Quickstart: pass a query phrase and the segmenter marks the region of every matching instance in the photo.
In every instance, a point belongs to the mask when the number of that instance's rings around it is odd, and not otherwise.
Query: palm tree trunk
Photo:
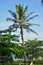
[[[21,27],[20,26],[21,30],[21,38],[24,49],[25,48],[24,43],[23,32],[23,28]],[[24,50],[24,65],[26,65],[26,52]]]
[[[23,32],[23,28],[21,27],[20,26],[21,30],[21,36],[22,44],[24,44]]]

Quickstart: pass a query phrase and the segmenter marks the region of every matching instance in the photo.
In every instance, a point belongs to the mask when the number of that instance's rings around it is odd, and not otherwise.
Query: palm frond
[[[22,24],[22,26],[25,30],[26,29],[34,25],[39,26],[41,25],[37,24],[29,23],[26,22]]]
[[[37,24],[27,22],[24,24],[27,24],[29,26],[33,26],[34,25],[39,26],[41,25]]]
[[[26,16],[26,19],[32,14],[35,12],[32,12],[30,13]]]
[[[16,23],[19,22],[20,24],[21,21],[17,19],[7,18],[5,19],[8,21],[12,21]]]
[[[10,26],[8,27],[11,29],[15,29],[19,28],[19,24],[17,23],[15,23]]]
[[[29,23],[30,25],[34,25],[41,26],[39,24]]]
[[[18,13],[19,8],[17,4],[16,7],[16,12]]]
[[[35,15],[31,17],[26,20],[28,21],[38,16],[39,15]]]
[[[27,5],[24,10],[23,14],[26,14],[26,12],[28,8]]]
[[[39,34],[37,33],[33,30],[30,28],[27,29],[29,30],[37,35]]]
[[[7,21],[16,21],[14,19],[10,18],[6,18]]]
[[[16,18],[16,14],[10,10],[9,11],[14,18]]]

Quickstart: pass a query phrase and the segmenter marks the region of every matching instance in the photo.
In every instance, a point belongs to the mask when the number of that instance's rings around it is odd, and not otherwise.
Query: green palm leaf
[[[9,10],[9,14],[10,12],[11,14],[14,18],[16,18],[16,14],[13,12]]]
[[[37,33],[33,30],[31,28],[27,28],[30,29],[28,30],[36,34],[37,35],[39,34]]]
[[[26,20],[28,21],[38,16],[39,15],[35,15],[31,17]]]

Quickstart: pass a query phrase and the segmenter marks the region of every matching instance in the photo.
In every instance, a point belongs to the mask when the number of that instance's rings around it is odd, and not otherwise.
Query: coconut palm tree
[[[28,33],[30,31],[38,35],[38,33],[36,33],[33,29],[29,28],[33,25],[35,25],[40,26],[38,24],[34,24],[29,22],[30,20],[38,16],[39,15],[35,15],[30,17],[30,15],[34,13],[35,12],[32,12],[27,15],[26,14],[28,7],[26,6],[27,7],[23,7],[23,5],[19,4],[20,5],[16,5],[16,13],[15,13],[10,10],[9,11],[13,18],[7,18],[7,21],[9,21],[9,20],[13,22],[14,23],[10,26],[9,27],[10,29],[11,27],[13,31],[16,30],[16,32],[19,27],[20,31],[22,43],[24,45],[23,30],[24,28]],[[26,62],[26,53],[24,51],[24,58]],[[24,64],[26,65],[26,63]]]

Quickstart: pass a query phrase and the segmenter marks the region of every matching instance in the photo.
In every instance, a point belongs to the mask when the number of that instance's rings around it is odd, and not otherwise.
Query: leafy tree
[[[10,34],[11,33],[10,29],[5,29],[7,30],[0,30],[0,58],[3,65],[4,65],[4,63],[8,62],[9,60],[9,62],[13,60],[13,58],[11,56],[11,52],[13,52],[16,56],[15,50],[11,50],[13,49],[13,46],[14,48],[16,43],[17,46],[16,42],[15,45],[13,42],[10,41],[18,42],[19,41],[17,37],[19,36]],[[7,33],[8,31],[8,35]],[[19,46],[19,45],[18,44],[18,46]]]
[[[33,63],[33,58],[35,58],[35,59],[39,57],[40,56],[42,56],[43,58],[43,50],[42,45],[43,47],[43,41],[35,39],[36,40],[28,40],[25,45],[26,49],[25,48],[26,52],[27,58],[30,58]]]
[[[14,61],[14,57],[16,58],[22,58],[23,57],[23,52],[24,52],[23,47],[22,47],[17,43],[19,40],[18,40],[18,36],[17,35],[13,35],[11,34],[12,31],[11,31],[11,28],[5,30],[0,30],[0,58],[1,58],[1,61],[3,65],[4,65],[4,63],[8,62],[8,61],[11,62],[11,61]],[[15,54],[13,55],[13,54]],[[11,41],[12,41],[12,42]],[[14,42],[13,42],[14,41]],[[13,56],[12,55],[13,55]],[[14,56],[15,55],[15,56]]]

